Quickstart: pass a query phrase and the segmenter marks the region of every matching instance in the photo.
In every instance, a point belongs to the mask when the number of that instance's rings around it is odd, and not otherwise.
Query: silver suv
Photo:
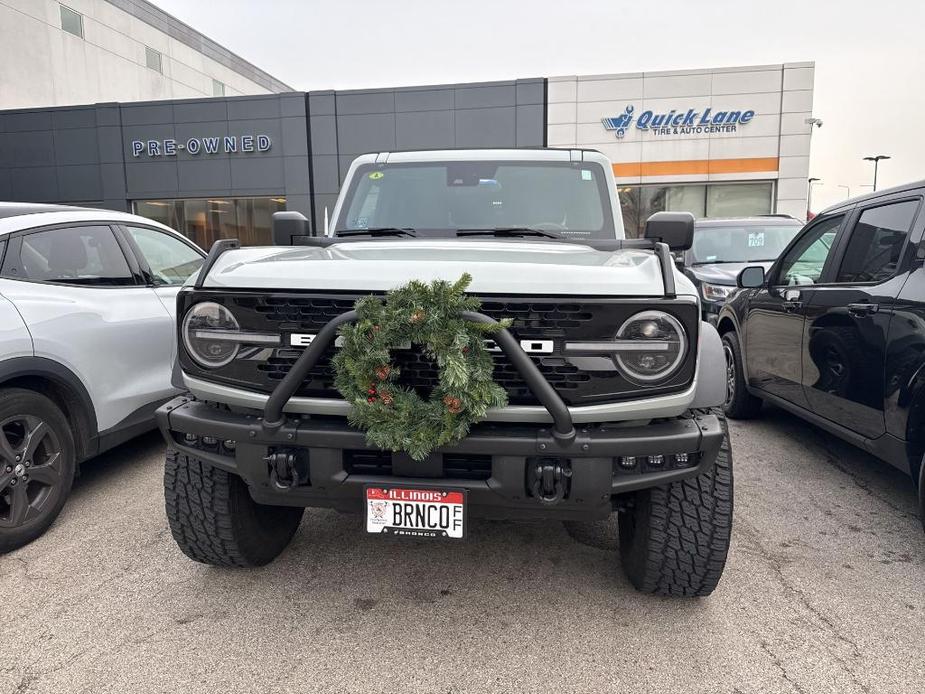
[[[324,507],[362,514],[369,534],[462,539],[470,515],[497,519],[596,520],[618,513],[622,567],[639,590],[669,595],[706,596],[716,588],[725,563],[732,523],[732,457],[721,410],[726,391],[722,346],[715,327],[703,321],[696,288],[676,267],[669,252],[690,249],[695,221],[690,214],[662,212],[648,220],[644,239],[625,239],[610,161],[594,151],[523,149],[382,153],[360,156],[350,167],[324,237],[310,236],[306,219],[293,211],[274,215],[274,239],[288,248],[238,248],[230,239],[215,244],[198,278],[178,295],[180,376],[189,393],[161,407],[157,416],[169,445],[165,474],[166,509],[172,533],[180,548],[194,560],[222,566],[254,566],[272,561],[292,539],[306,507]],[[494,381],[507,391],[509,405],[493,410],[462,439],[416,462],[405,450],[382,450],[350,423],[352,407],[335,385],[330,360],[336,355],[338,327],[359,319],[355,299],[380,294],[414,279],[454,281],[467,272],[482,308],[465,319],[485,323],[512,318],[511,328],[493,334]],[[418,344],[393,348],[399,387],[431,393],[439,384],[436,363]]]
[[[0,554],[36,539],[51,525],[69,495],[77,464],[154,426],[154,409],[177,392],[171,384],[171,367],[175,354],[175,306],[178,289],[203,264],[203,252],[172,229],[141,217],[118,212],[51,205],[0,203]]]

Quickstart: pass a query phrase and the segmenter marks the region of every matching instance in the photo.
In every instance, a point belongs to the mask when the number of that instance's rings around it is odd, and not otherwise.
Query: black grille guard
[[[523,379],[529,389],[550,415],[553,421],[552,433],[557,440],[567,443],[575,439],[576,433],[568,407],[509,331],[500,326],[493,338]],[[336,337],[339,326],[358,320],[358,314],[354,309],[341,314],[325,324],[270,395],[264,409],[264,427],[277,430],[286,421],[282,411],[287,403]],[[482,313],[466,311],[461,314],[464,319],[478,323],[499,325],[496,320]]]

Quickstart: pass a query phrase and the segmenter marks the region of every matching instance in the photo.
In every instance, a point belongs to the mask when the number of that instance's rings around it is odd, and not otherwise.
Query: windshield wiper
[[[336,237],[346,237],[367,235],[370,236],[416,236],[416,229],[408,227],[407,228],[391,227],[374,227],[365,229],[354,229],[338,231],[335,234]]]
[[[533,227],[518,227],[512,226],[510,227],[478,228],[464,229],[458,229],[456,232],[457,236],[485,236],[508,237],[518,237],[533,236],[556,239],[563,238],[558,234]]]
[[[755,262],[765,262],[758,260],[753,261],[749,260],[713,260],[711,261],[697,261],[690,264],[692,266],[719,264],[733,264]]]

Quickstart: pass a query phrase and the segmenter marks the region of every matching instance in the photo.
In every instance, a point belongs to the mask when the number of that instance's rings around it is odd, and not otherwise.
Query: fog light
[[[650,455],[647,460],[647,464],[652,467],[660,467],[664,465],[664,456],[660,454],[656,455]]]
[[[635,468],[637,463],[637,460],[635,456],[621,456],[619,459],[619,466],[623,469],[627,469],[627,470]]]
[[[187,433],[184,437],[185,442],[191,444],[195,444],[198,442],[198,438],[195,434]]]
[[[689,453],[679,453],[674,455],[676,466],[683,467],[688,465],[689,461]]]
[[[217,439],[213,437],[205,436],[201,439],[204,446],[215,446],[217,443]]]
[[[224,448],[229,451],[234,452],[236,448],[236,442],[233,440],[225,440],[223,443]]]

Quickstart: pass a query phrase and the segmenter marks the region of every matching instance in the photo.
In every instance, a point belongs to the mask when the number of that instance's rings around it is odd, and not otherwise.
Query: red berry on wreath
[[[367,398],[367,402],[371,404],[376,402],[376,397],[371,396]]]
[[[372,388],[368,389],[368,394],[371,395],[375,395],[376,393],[377,392],[375,387],[370,387]]]
[[[462,348],[462,352],[465,354],[468,354],[470,350],[471,349],[467,346],[466,346]]]

